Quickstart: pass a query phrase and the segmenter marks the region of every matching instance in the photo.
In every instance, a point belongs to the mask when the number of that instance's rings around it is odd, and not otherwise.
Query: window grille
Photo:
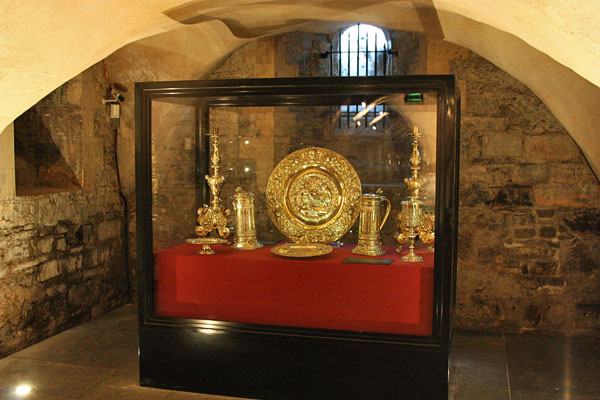
[[[391,44],[383,30],[377,27],[366,24],[356,24],[338,33],[337,39],[332,43],[329,51],[320,56],[329,59],[329,72],[331,76],[376,76],[387,75],[391,69],[392,57],[398,54],[391,49]],[[345,123],[346,127],[354,126],[376,130],[378,122],[385,128],[385,118],[376,118],[386,113],[386,106],[379,104],[372,107],[360,118],[355,120],[355,116],[368,105],[364,104],[358,105],[342,105],[340,109],[339,128]]]

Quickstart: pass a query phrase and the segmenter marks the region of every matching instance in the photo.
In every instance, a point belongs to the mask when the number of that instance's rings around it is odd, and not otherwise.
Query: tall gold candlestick
[[[207,235],[215,229],[222,238],[227,238],[230,232],[227,226],[228,221],[231,211],[222,206],[219,196],[221,188],[225,180],[224,176],[220,175],[219,171],[221,158],[218,147],[218,128],[215,128],[210,136],[211,170],[211,174],[204,176],[211,190],[210,205],[205,205],[198,209],[198,217],[197,219],[198,225],[195,230],[197,236],[202,237]]]

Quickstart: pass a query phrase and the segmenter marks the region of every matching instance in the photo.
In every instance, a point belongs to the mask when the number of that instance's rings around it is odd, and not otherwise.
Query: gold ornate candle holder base
[[[401,258],[402,261],[411,262],[419,262],[423,261],[423,258],[417,255],[413,252],[412,254],[410,253],[402,257]]]
[[[200,249],[197,254],[204,255],[211,255],[216,253],[209,245],[221,244],[225,244],[229,242],[225,239],[221,238],[205,237],[202,238],[198,238],[188,239],[185,242],[193,244],[198,244],[202,245],[201,251]]]
[[[401,257],[402,262],[403,261],[410,262],[419,262],[423,261],[423,258],[415,254],[414,251],[415,246],[414,245],[415,239],[413,239],[409,245],[409,253]],[[397,248],[396,252],[400,254],[401,254],[403,250],[403,246],[401,246]]]

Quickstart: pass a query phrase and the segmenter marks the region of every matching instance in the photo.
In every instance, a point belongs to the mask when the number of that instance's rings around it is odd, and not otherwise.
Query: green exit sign
[[[421,103],[424,101],[423,94],[421,93],[408,93],[410,94],[406,94],[404,98],[405,103]]]

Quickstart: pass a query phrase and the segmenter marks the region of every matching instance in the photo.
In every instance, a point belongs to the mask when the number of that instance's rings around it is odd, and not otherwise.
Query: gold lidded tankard
[[[241,187],[237,187],[236,192],[233,197],[233,206],[235,214],[235,239],[232,245],[233,248],[239,250],[253,250],[263,248],[262,244],[258,242],[256,235],[255,221],[254,198],[253,193],[243,191]]]
[[[359,222],[358,245],[352,251],[353,254],[372,256],[380,256],[386,253],[381,246],[381,231],[391,211],[391,204],[388,198],[382,195],[378,192],[377,194],[370,193],[361,195]],[[386,203],[385,213],[382,212],[382,203]]]

